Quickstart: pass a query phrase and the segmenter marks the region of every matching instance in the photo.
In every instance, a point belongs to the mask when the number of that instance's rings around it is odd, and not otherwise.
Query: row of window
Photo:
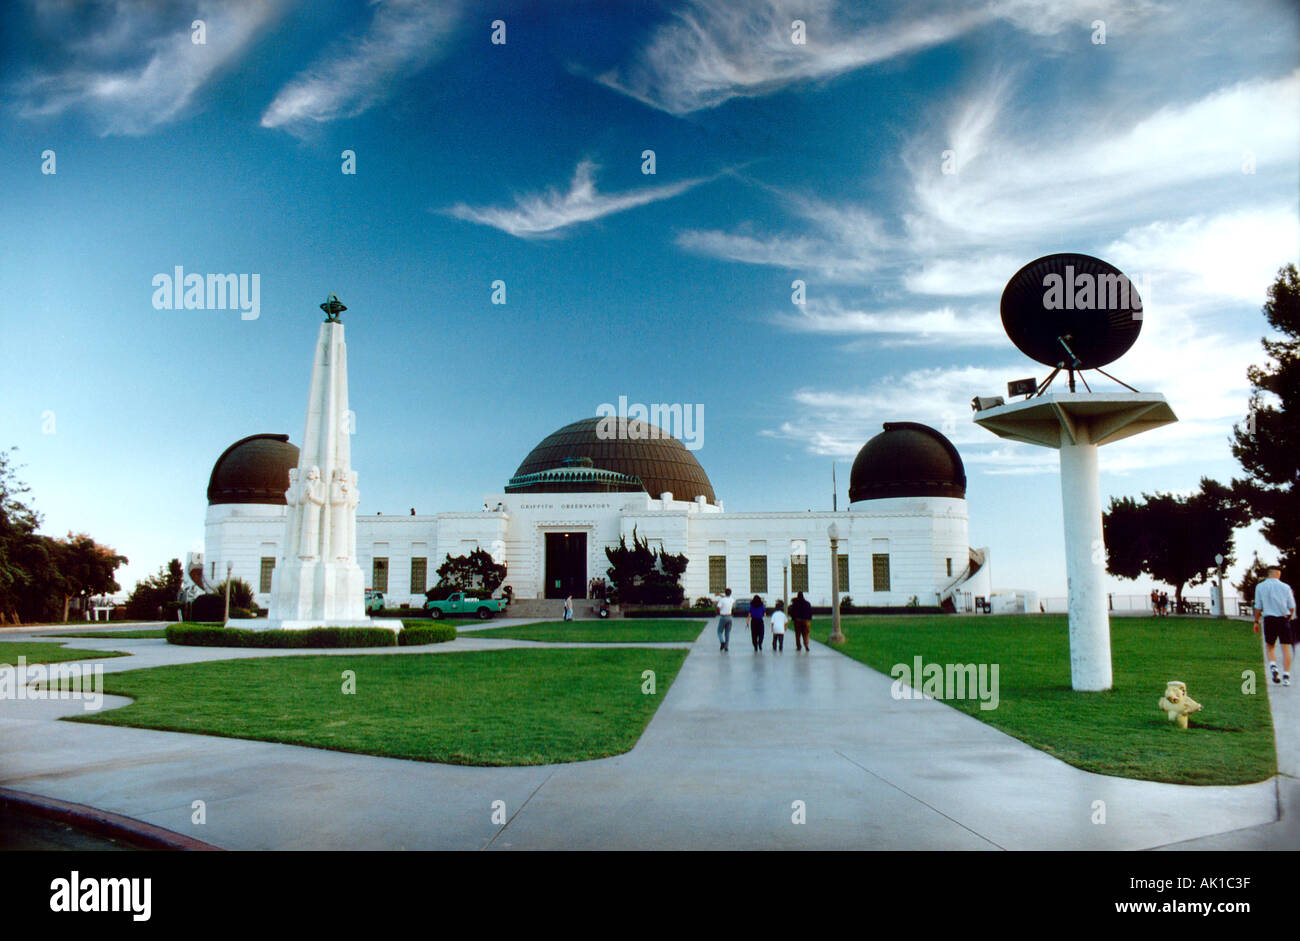
[[[760,594],[768,592],[768,555],[750,555],[749,560],[749,591]],[[727,586],[726,555],[710,555],[709,560],[709,590],[711,594],[721,594]],[[872,554],[873,591],[890,591],[889,554]],[[416,557],[411,559],[410,574],[410,595],[424,594],[427,587],[427,557]],[[791,558],[791,592],[809,591],[807,556]],[[375,557],[372,563],[371,585],[375,591],[387,592],[389,561],[387,557]],[[260,593],[270,593],[275,557],[261,557]],[[848,554],[840,554],[837,558],[840,591],[850,591],[849,560]],[[952,559],[945,559],[948,576],[952,575]]]
[[[411,559],[410,568],[409,594],[414,595],[423,594],[427,588],[427,557],[415,557]],[[375,591],[388,592],[389,576],[388,578],[389,560],[385,557],[375,557],[372,562],[372,570],[371,585]]]
[[[410,595],[424,594],[427,587],[427,557],[418,557],[411,560],[410,575]],[[385,557],[375,557],[372,563],[371,587],[378,592],[388,592],[388,579],[389,560]],[[269,593],[272,589],[272,576],[276,561],[274,557],[261,557],[259,593]]]
[[[759,594],[768,593],[768,555],[750,555],[749,560],[749,591]],[[726,555],[710,555],[709,560],[709,590],[711,594],[721,594],[727,586]],[[873,591],[890,591],[889,555],[885,553],[872,554]],[[807,556],[791,557],[790,570],[790,590],[796,592],[809,592]],[[848,554],[837,554],[839,590],[843,592],[850,591],[849,558]]]

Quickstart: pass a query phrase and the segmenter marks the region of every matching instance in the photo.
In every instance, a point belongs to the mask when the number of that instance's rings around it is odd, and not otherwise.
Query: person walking
[[[1281,569],[1274,566],[1267,571],[1267,577],[1256,585],[1253,604],[1254,618],[1253,633],[1260,634],[1261,616],[1269,670],[1274,684],[1290,685],[1290,671],[1292,660],[1292,650],[1291,619],[1295,613],[1296,604],[1293,589],[1280,579]],[[1283,661],[1283,671],[1280,681],[1274,648],[1280,643],[1282,647]]]
[[[1153,617],[1159,616],[1159,604],[1160,600],[1158,591],[1153,588],[1150,597]]]
[[[572,595],[565,598],[564,606],[563,621],[568,622],[573,620],[573,612]]]
[[[790,604],[790,616],[793,621],[796,638],[796,650],[810,651],[810,630],[812,615],[812,606],[804,596],[803,592],[798,592],[795,599]]]
[[[748,614],[750,622],[752,644],[756,653],[761,652],[763,644],[765,629],[764,618],[766,611],[762,598],[757,594],[751,599]]]
[[[734,603],[731,588],[725,588],[725,594],[717,599],[718,617],[717,633],[720,644],[720,652],[729,651],[729,639],[732,626],[732,615]]]
[[[773,651],[779,651],[783,652],[787,618],[782,600],[776,600],[771,618],[772,644]]]

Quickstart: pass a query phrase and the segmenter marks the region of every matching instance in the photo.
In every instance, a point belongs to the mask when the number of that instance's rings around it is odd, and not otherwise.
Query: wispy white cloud
[[[806,231],[802,233],[759,233],[750,225],[730,231],[688,229],[678,234],[675,241],[678,246],[693,253],[744,263],[777,267],[797,272],[812,273],[832,282],[862,283],[883,264],[897,247],[897,240],[889,236],[883,221],[874,213],[861,206],[836,204],[802,195],[781,192],[768,187],[791,213],[803,222]]]
[[[925,4],[925,13],[894,14],[884,18],[867,18],[865,7],[835,0],[693,0],[655,29],[630,62],[596,77],[599,82],[655,108],[677,115],[713,108],[733,98],[767,95],[795,83],[825,79],[946,44],[976,29],[1001,20],[1043,36],[1104,17],[1113,27],[1132,23],[1159,11],[1161,6],[1148,0],[1104,0],[1083,4],[1070,0],[999,0],[978,4],[947,2]],[[796,43],[793,22],[804,23],[804,42]]]
[[[959,311],[951,306],[926,309],[911,309],[882,306],[872,311],[846,306],[834,296],[823,299],[812,298],[792,312],[782,311],[772,315],[773,322],[790,331],[829,335],[868,335],[879,338],[887,345],[920,344],[972,345],[1006,342],[998,316],[978,309]]]
[[[46,14],[42,24],[56,35],[67,36],[61,64],[57,68],[40,70],[19,79],[13,89],[20,116],[28,118],[55,116],[71,110],[85,112],[104,135],[142,135],[180,118],[196,104],[199,93],[222,70],[243,57],[260,31],[282,7],[281,0],[207,0],[176,15],[175,9],[144,4],[117,3],[104,27],[85,36],[73,21],[84,12],[65,7]],[[205,43],[194,43],[190,27],[195,18],[204,22]]]
[[[381,0],[364,34],[332,49],[285,85],[276,95],[260,119],[263,127],[284,129],[299,135],[322,123],[360,115],[385,98],[397,82],[425,68],[442,51],[461,14],[460,0]]]
[[[519,238],[556,237],[569,227],[637,207],[677,196],[704,182],[705,177],[615,194],[602,194],[597,191],[594,178],[597,165],[585,159],[578,163],[567,192],[549,188],[545,193],[516,196],[514,207],[474,207],[461,203],[444,210],[454,217],[495,228]]]
[[[1008,92],[977,91],[953,114],[946,137],[917,140],[906,157],[912,177],[912,204],[906,216],[910,236],[919,244],[961,246],[997,241],[1004,244],[1040,238],[1046,220],[1053,220],[1059,232],[1096,231],[1131,221],[1136,213],[1187,208],[1189,198],[1204,201],[1206,194],[1194,188],[1211,180],[1251,186],[1267,171],[1294,167],[1295,154],[1300,151],[1300,124],[1280,117],[1300,112],[1300,72],[1240,82],[1190,102],[1163,106],[1132,119],[1039,128],[1032,138],[1020,138],[989,121],[1003,109]],[[953,149],[959,171],[945,174],[941,152]],[[1241,172],[1248,154],[1253,156],[1255,174]]]

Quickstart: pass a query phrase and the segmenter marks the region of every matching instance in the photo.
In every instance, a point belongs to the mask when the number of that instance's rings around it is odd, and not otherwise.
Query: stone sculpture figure
[[[326,501],[325,489],[321,481],[319,468],[313,465],[308,472],[307,478],[302,487],[299,505],[303,515],[302,530],[302,541],[298,557],[306,559],[316,559],[320,553],[320,523],[323,507]]]
[[[347,509],[348,492],[350,488],[349,473],[339,468],[332,470],[330,489],[330,554],[333,558],[342,560],[347,558],[348,544]]]
[[[1188,696],[1185,682],[1175,680],[1168,682],[1164,695],[1160,699],[1158,704],[1160,709],[1167,714],[1170,721],[1176,721],[1181,729],[1188,729],[1188,716],[1192,713],[1199,711],[1204,707]]]
[[[350,559],[356,559],[356,510],[360,502],[360,498],[358,486],[358,473],[350,470],[346,504],[347,538],[345,545]]]

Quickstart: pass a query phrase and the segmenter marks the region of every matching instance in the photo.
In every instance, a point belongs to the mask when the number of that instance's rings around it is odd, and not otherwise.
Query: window
[[[874,553],[872,557],[873,579],[873,591],[890,591],[890,575],[889,554]]]
[[[410,594],[421,594],[425,592],[427,585],[427,557],[417,557],[411,559]]]
[[[388,559],[385,557],[377,557],[373,560],[372,567],[372,589],[379,592],[387,592],[388,588]]]
[[[751,555],[749,577],[750,585],[749,590],[753,593],[764,593],[768,592],[767,567],[767,555]]]
[[[808,565],[806,556],[791,558],[791,590],[795,592],[808,592]]]
[[[720,594],[724,592],[726,587],[726,555],[709,555],[709,590],[711,594]]]
[[[951,577],[953,573],[952,570],[952,560],[950,557],[945,559],[946,567],[946,576]]]
[[[838,585],[839,591],[844,592],[849,591],[849,558],[847,554],[840,554],[837,556],[838,578]]]
[[[260,578],[259,593],[269,593],[272,589],[272,574],[275,567],[275,557],[261,557]]]

